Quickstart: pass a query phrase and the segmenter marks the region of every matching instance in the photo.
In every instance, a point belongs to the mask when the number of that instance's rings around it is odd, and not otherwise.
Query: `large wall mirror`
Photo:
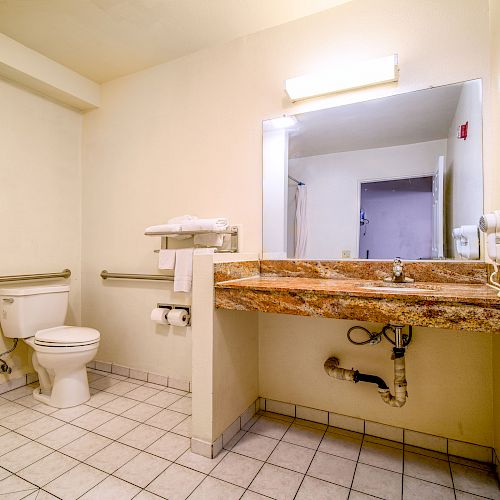
[[[482,128],[482,94],[481,79],[438,87],[265,121],[263,127],[263,254],[266,258],[338,259],[344,258],[381,259],[480,259],[478,221],[483,209]]]

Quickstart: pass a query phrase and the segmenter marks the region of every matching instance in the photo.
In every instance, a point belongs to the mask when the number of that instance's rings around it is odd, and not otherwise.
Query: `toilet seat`
[[[61,326],[52,328],[36,331],[33,344],[36,346],[54,348],[65,348],[91,346],[99,343],[100,337],[100,333],[94,329],[85,327],[65,326]]]

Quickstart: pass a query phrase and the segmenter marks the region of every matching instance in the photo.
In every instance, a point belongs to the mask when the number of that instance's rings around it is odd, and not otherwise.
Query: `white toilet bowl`
[[[23,339],[33,350],[32,358],[33,366],[39,377],[40,387],[34,390],[33,397],[40,402],[59,408],[73,407],[88,401],[90,397],[87,375],[86,366],[95,356],[98,349],[100,336],[98,331],[90,328],[63,326],[37,331],[34,337]]]
[[[95,357],[99,344],[100,334],[96,329],[71,326],[63,326],[68,306],[69,285],[47,285],[35,286],[31,285],[26,287],[0,288],[0,323],[4,337],[22,339],[33,349],[32,361],[40,382],[40,388],[35,390],[33,395],[36,400],[58,408],[66,408],[79,405],[89,400],[90,395],[86,370],[86,364]]]

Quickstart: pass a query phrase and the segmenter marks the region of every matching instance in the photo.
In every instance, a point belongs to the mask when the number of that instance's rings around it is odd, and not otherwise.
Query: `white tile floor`
[[[256,500],[268,498],[306,500],[336,499],[363,500],[373,498],[414,500],[445,500],[500,499],[497,481],[487,465],[331,427],[275,414],[262,414],[253,418],[216,459],[211,460],[191,453],[189,449],[191,402],[189,393],[103,372],[88,371],[93,395],[89,403],[73,409],[57,410],[37,403],[31,396],[32,387],[22,387],[0,396],[0,499],[83,499],[152,500],[160,498],[175,500],[186,499]]]

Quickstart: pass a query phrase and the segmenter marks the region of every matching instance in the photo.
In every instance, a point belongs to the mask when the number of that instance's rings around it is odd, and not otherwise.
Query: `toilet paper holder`
[[[181,309],[187,311],[188,317],[188,322],[186,326],[191,326],[191,306],[187,305],[178,304],[174,304],[158,303],[157,306],[159,308],[171,310],[176,309]]]

